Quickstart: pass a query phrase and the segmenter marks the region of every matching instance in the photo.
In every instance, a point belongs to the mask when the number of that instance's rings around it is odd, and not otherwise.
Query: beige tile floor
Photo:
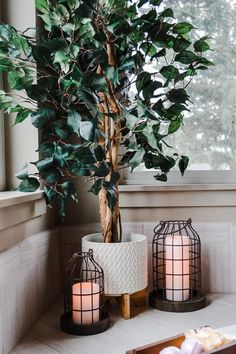
[[[209,303],[207,307],[199,311],[188,313],[173,313],[163,312],[150,308],[139,309],[136,315],[130,320],[125,320],[121,318],[115,304],[110,308],[111,316],[111,327],[106,332],[96,335],[84,337],[78,337],[66,334],[60,331],[59,326],[59,318],[62,311],[62,299],[60,298],[32,329],[28,335],[17,346],[10,354],[116,354],[124,354],[129,349],[143,345],[171,336],[175,335],[191,328],[195,328],[206,324],[216,328],[231,326],[236,324],[236,294],[213,294],[208,296]],[[236,328],[230,327],[227,331],[236,335]]]

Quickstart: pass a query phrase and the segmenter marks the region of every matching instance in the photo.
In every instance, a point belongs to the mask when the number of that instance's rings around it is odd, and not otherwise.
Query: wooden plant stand
[[[131,309],[132,305],[137,307],[138,306],[142,306],[142,307],[146,306],[147,302],[147,297],[148,293],[147,288],[132,294],[111,295],[106,295],[105,298],[107,302],[111,299],[109,298],[115,298],[119,305],[121,314],[123,318],[127,320],[131,318]]]

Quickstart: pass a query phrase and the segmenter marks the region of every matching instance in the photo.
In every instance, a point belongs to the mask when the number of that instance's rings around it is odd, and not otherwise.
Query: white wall
[[[0,354],[8,354],[13,348],[29,330],[48,307],[61,290],[60,265],[60,248],[58,236],[55,232],[44,231],[31,237],[0,253]]]

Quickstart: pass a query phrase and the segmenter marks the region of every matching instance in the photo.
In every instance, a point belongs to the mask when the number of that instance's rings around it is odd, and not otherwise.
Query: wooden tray
[[[130,350],[130,351],[126,352],[126,354],[159,354],[159,352],[163,349],[168,346],[175,346],[180,348],[181,345],[185,338],[185,336],[184,335],[180,335],[168,339],[150,344],[145,346]],[[229,344],[221,347],[221,348],[211,351],[206,352],[206,353],[211,354],[236,354],[236,341],[234,340]]]

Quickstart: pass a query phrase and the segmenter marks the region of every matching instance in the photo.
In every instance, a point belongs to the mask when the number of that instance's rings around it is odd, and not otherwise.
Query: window
[[[2,111],[0,111],[0,191],[4,190],[5,186],[5,162],[4,139],[4,120]],[[2,86],[2,81],[0,76],[0,89]]]
[[[4,139],[4,128],[3,115],[1,110],[0,113],[0,191],[4,190],[5,186],[5,159],[4,144],[5,146]],[[0,90],[2,87],[2,78],[0,75]],[[0,5],[0,22],[1,20],[1,12],[2,8],[1,7],[1,2]]]
[[[179,183],[210,183],[226,182],[231,183],[236,181],[236,65],[236,0],[193,0],[189,1],[181,0],[163,0],[165,6],[171,6],[174,10],[176,18],[181,21],[188,21],[202,30],[195,30],[196,39],[205,35],[212,35],[211,45],[215,50],[209,54],[216,66],[206,71],[202,71],[192,82],[189,90],[193,104],[189,106],[191,112],[185,115],[184,126],[168,141],[179,153],[190,157],[190,165],[183,180],[176,171],[170,174],[170,182]],[[125,172],[124,179],[131,182],[156,183],[153,179],[148,177],[149,173],[141,170],[133,173]],[[154,175],[153,171],[149,174]]]

